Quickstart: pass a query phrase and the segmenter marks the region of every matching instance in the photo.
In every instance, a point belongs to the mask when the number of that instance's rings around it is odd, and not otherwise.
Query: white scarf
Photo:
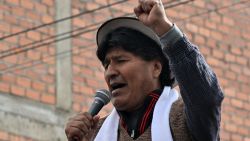
[[[155,106],[153,114],[153,117],[151,126],[151,131],[152,141],[173,141],[173,140],[169,124],[169,115],[172,104],[177,100],[179,95],[178,95],[177,91],[166,86],[163,91]],[[94,141],[117,141],[118,135],[118,130],[119,122],[120,118],[115,108],[114,108],[111,113],[105,120],[96,137]]]

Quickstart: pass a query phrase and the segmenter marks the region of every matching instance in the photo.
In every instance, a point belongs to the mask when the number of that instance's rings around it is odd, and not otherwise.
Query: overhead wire
[[[195,14],[192,15],[185,18],[183,18],[175,21],[178,21],[176,22],[182,21],[196,17],[200,17],[199,16],[208,14],[214,12],[219,11],[225,9],[227,9],[236,5],[248,3],[246,2],[249,2],[249,0],[245,0],[245,1],[234,2],[234,3],[227,5],[219,7],[217,7],[213,9],[206,10],[206,11]]]
[[[71,38],[87,33],[92,32],[96,30],[96,28],[91,28],[93,29],[87,29],[84,31],[79,32],[79,33],[68,36],[58,39],[56,39],[52,41],[40,44],[36,46],[32,47],[32,49],[41,47],[42,46],[50,45],[50,44],[64,40]],[[1,73],[4,73],[9,72],[17,69],[14,68],[16,68],[20,69],[20,68],[17,67],[27,64],[31,64],[35,60],[31,60],[32,61],[28,61],[21,64],[17,64],[7,68],[8,69],[4,69],[0,70]],[[51,57],[54,57],[68,53],[74,50],[71,49],[69,50],[58,53],[55,55],[49,55],[45,57],[43,57],[43,59]],[[30,48],[24,50],[17,52],[19,53],[30,50]],[[38,59],[40,60],[36,60],[35,61],[39,61],[42,62],[42,59]],[[32,68],[33,66],[34,68],[34,64],[32,64]],[[11,55],[13,55],[12,53]],[[25,68],[27,67],[23,67]],[[23,69],[22,67],[21,70],[22,69]]]
[[[42,59],[37,60],[33,61],[35,60],[25,62],[25,63],[9,67],[8,69],[2,70],[1,69],[0,73],[5,73],[12,72],[16,70],[21,70],[19,69],[25,70],[35,67],[35,66],[43,64],[44,62],[49,60],[50,59],[55,58],[53,57],[64,55],[69,53],[72,52],[72,55],[77,55],[86,51],[91,50],[94,45],[97,45],[94,43],[90,44],[89,44],[80,50],[82,51],[80,52],[74,52],[74,50],[72,49],[66,50],[56,54],[57,55],[49,55],[44,57],[42,61]],[[32,66],[24,66],[26,65],[30,65],[28,64],[32,64]],[[64,56],[62,58],[66,57],[68,56]]]
[[[72,19],[86,14],[92,13],[99,10],[103,9],[119,4],[129,1],[127,0],[120,0],[122,1],[115,2],[111,4],[109,4],[102,6],[99,7],[91,10],[86,11],[70,16],[66,17],[61,19],[55,20],[51,22],[43,24],[30,28],[20,31],[15,33],[0,37],[0,41],[5,39],[8,38],[21,34],[26,33],[30,31],[38,29],[44,27],[54,24],[62,22],[66,20]]]
[[[1,52],[0,60],[1,59],[14,55],[15,55],[19,53],[25,52],[31,49],[35,49],[43,46],[48,45],[55,42],[61,41],[66,39],[71,38],[77,35],[72,34],[74,35],[72,35],[57,39],[59,38],[57,37],[65,36],[63,35],[71,34],[75,32],[85,30],[94,26],[96,26],[102,23],[103,22],[100,22],[96,23],[82,27],[75,29],[77,30],[72,30],[56,35],[51,36],[44,39],[40,40],[25,44],[25,45],[20,46],[16,48],[11,49]],[[84,32],[79,32],[82,33],[86,33]],[[50,42],[45,42],[46,41],[48,41]],[[79,35],[79,34],[80,33],[76,34]],[[49,41],[50,40],[52,40],[53,41]],[[53,40],[51,39],[55,39]],[[43,43],[44,41],[45,43]],[[41,44],[38,44],[39,43]],[[36,45],[37,44],[39,45]],[[30,47],[31,46],[33,47]]]
[[[72,33],[79,30],[83,30],[91,26],[97,25],[102,23],[103,22],[98,22],[100,23],[97,23],[83,27],[77,28],[77,29],[62,33],[57,35],[51,36],[47,38],[40,40],[35,41],[30,43],[13,48],[3,51],[1,53],[0,59],[2,59],[9,56],[14,55],[18,53],[24,52],[30,49],[25,49],[30,47],[29,46],[49,40],[53,39],[51,38],[56,38],[64,35]],[[172,2],[166,3],[164,4],[164,8],[169,8],[180,5],[185,4],[194,0],[185,0],[187,1],[182,1],[178,3],[176,2]],[[34,48],[32,49],[40,47],[44,45],[48,45],[46,43],[41,45],[36,45],[35,47],[31,47]],[[126,14],[128,15],[124,15],[122,16],[127,16],[131,14]],[[110,5],[114,5],[113,3],[111,4],[107,4]],[[50,43],[52,43],[51,41]]]
[[[55,38],[68,34],[70,34],[79,30],[83,30],[89,27],[96,25],[101,24],[101,22],[97,23],[91,25],[88,25],[84,27],[77,28],[76,30],[73,30],[56,35],[48,37],[48,38],[43,39],[39,40],[29,43],[22,45],[17,47],[11,48],[7,50],[2,51],[1,54],[0,59],[2,59],[9,56],[14,55],[18,53],[19,53],[29,50],[25,48],[27,48],[30,46]],[[106,8],[119,4],[123,3],[129,0],[123,0],[121,1],[120,1],[112,3],[108,3],[107,5],[103,6],[100,7],[92,10],[87,11],[71,16],[60,19],[49,23],[40,25],[40,26],[29,28],[20,32],[19,32],[2,37],[3,38],[7,38],[19,35],[20,34],[31,31],[31,30],[35,30],[42,27],[57,23],[70,19],[75,18],[82,15],[92,13],[102,9]],[[35,47],[34,48],[42,47],[41,46],[43,45],[39,45]]]
[[[194,0],[186,0],[186,1],[179,3],[171,4],[169,1],[169,3],[164,3],[164,7],[170,8],[170,7],[174,7],[182,4],[186,4],[185,3],[193,1]],[[17,65],[10,67],[9,67],[6,69],[0,70],[2,72],[4,71],[5,73],[7,69],[8,72],[12,70],[10,69],[16,68],[21,65],[26,64],[31,64],[29,63],[33,62],[33,59],[32,61],[26,62],[22,64]],[[74,37],[82,34],[90,32],[89,30],[88,32],[86,32],[82,33],[82,32],[76,35],[68,36],[70,37],[65,37],[62,39],[60,39],[54,40],[56,42],[67,39],[68,38],[72,38],[74,36]],[[53,43],[53,41],[52,42],[46,43],[41,44],[33,47],[31,48],[30,49],[38,48],[39,47]],[[100,23],[96,23],[88,26],[89,27],[95,25],[97,25],[104,22],[98,22]],[[28,51],[29,49],[26,49],[22,51],[18,51],[18,53],[25,52],[23,51]],[[63,53],[58,53],[60,54],[52,55],[52,57],[55,56],[65,54]],[[62,33],[64,35],[68,33],[71,33],[75,31],[75,30],[73,31]],[[124,16],[128,16],[131,14],[124,14],[126,15],[121,15]],[[7,56],[13,55],[16,53],[12,53]],[[83,27],[81,28],[78,29],[87,29]],[[172,5],[168,6],[168,4],[170,4]],[[7,57],[6,54],[5,57]],[[32,66],[34,66],[33,63]],[[93,31],[95,30],[94,28]],[[71,51],[73,50],[68,50]],[[66,51],[65,53],[67,53]]]
[[[230,5],[232,6],[227,5],[227,6],[216,7],[218,8],[207,10],[206,12],[202,12],[197,14],[191,15],[190,18],[196,17],[199,16],[210,13],[214,11],[219,11],[223,9],[229,8],[238,4],[241,4],[246,2],[248,1],[242,1],[238,2],[235,3],[231,4]],[[57,54],[50,56],[51,57],[58,56],[56,55],[61,55],[69,52],[66,51],[65,52]],[[5,72],[9,72],[14,70],[8,70],[12,68],[6,68],[8,69],[1,70],[1,72],[3,71]],[[184,18],[177,21],[183,21],[187,19],[190,19],[188,18]],[[97,29],[93,29],[93,31],[95,30]],[[65,37],[64,41],[66,39]],[[173,6],[168,6],[171,7]],[[87,33],[88,33],[88,32],[84,32]],[[80,32],[79,34],[81,35]],[[73,37],[68,37],[71,38]],[[68,50],[71,51],[73,50]],[[194,0],[190,0],[192,1]],[[90,32],[92,31],[88,31]],[[85,49],[84,47],[83,49]],[[18,69],[20,69],[19,67]]]
[[[219,10],[219,9],[218,8],[218,10]],[[209,13],[210,13],[210,12],[209,11]],[[198,16],[198,15],[197,14],[197,16]]]
[[[72,30],[67,32],[62,33],[62,34],[51,36],[47,38],[40,40],[38,40],[34,42],[23,45],[15,48],[3,51],[1,53],[0,59],[22,52],[20,50],[31,45],[45,41],[50,39],[53,38],[59,37],[64,35],[72,33],[78,30],[83,30],[90,26],[94,26],[93,25],[89,25],[89,26],[77,28],[76,30]],[[181,18],[183,19],[176,20],[176,22],[182,21],[188,19],[189,19],[206,14],[220,10],[228,8],[234,6],[234,5],[243,4],[249,1],[241,1],[236,3],[235,3],[225,6],[213,9],[211,9],[207,11],[192,15],[186,18]],[[165,5],[164,8],[171,8],[172,6],[176,6],[190,2],[191,1],[183,1],[179,3],[177,4],[179,5],[173,4]],[[103,22],[98,22],[100,23],[96,23],[95,25],[101,24]],[[110,4],[108,5],[112,5],[114,4]],[[192,1],[194,0],[190,0]],[[38,47],[40,47],[39,45]],[[25,49],[24,51],[26,51]]]
[[[195,0],[187,0],[183,1],[180,2],[174,1],[172,3],[166,4],[162,4],[164,5],[164,9],[166,9],[174,7],[181,5],[187,4],[188,3],[193,1]]]

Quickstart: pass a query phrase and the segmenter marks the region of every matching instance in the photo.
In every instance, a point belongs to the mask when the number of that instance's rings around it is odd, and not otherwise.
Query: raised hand
[[[166,32],[171,28],[172,24],[167,17],[165,11],[164,7],[161,0],[139,0],[138,5],[138,6],[134,8],[134,12],[135,14],[141,22],[142,22],[147,26],[151,28],[156,34],[160,36]]]

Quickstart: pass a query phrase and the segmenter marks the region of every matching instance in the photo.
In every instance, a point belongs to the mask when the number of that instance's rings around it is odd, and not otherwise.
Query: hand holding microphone
[[[69,120],[66,126],[65,131],[68,141],[82,141],[85,137],[87,140],[90,136],[91,137],[92,130],[95,129],[99,121],[99,116],[97,116],[98,113],[104,105],[106,105],[110,100],[110,95],[109,91],[105,90],[106,89],[102,89],[97,91],[96,92],[96,93],[94,101],[91,106],[88,112],[80,113],[73,117],[69,119]]]

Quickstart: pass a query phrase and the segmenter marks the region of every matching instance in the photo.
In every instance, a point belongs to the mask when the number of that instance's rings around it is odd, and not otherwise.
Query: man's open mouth
[[[124,87],[128,84],[122,83],[115,83],[111,84],[111,92],[117,89],[119,89]]]

